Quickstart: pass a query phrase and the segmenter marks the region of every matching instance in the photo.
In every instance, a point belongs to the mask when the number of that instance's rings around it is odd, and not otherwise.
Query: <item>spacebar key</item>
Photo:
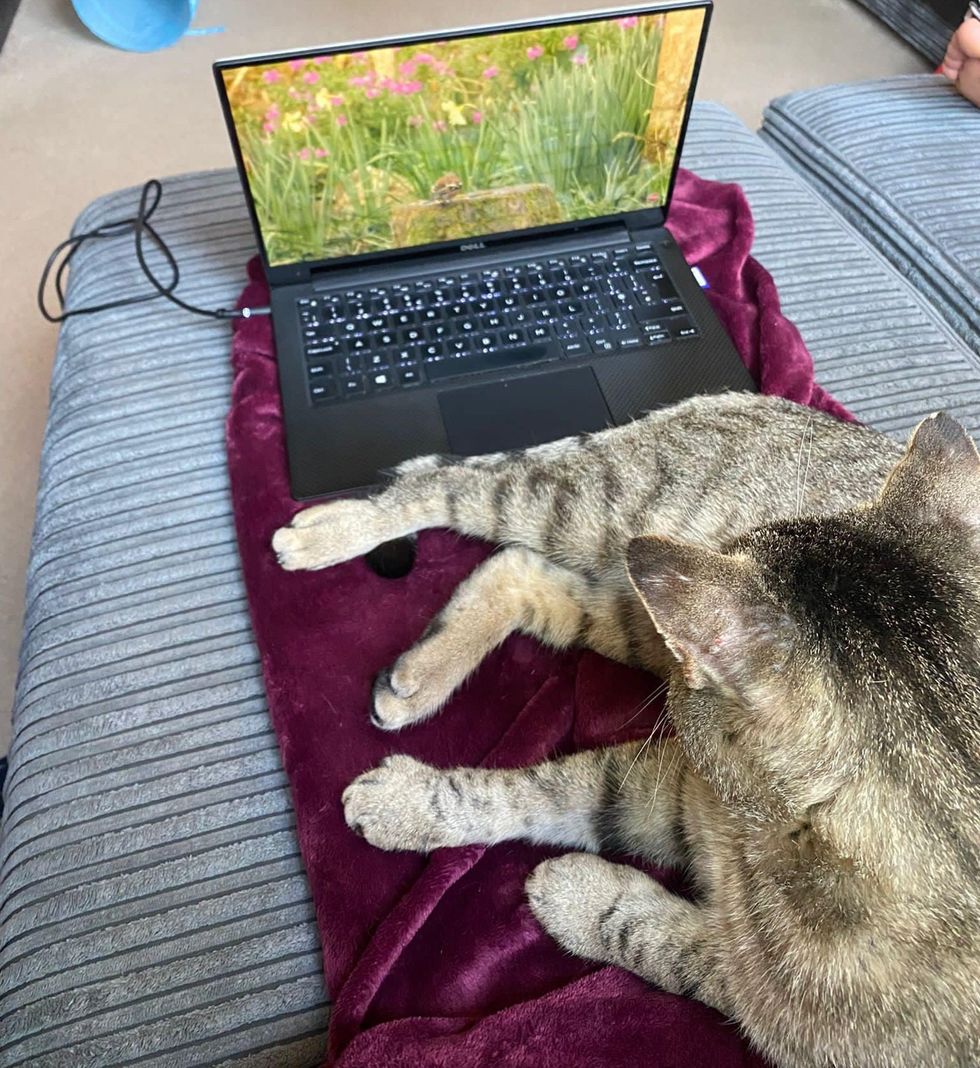
[[[495,370],[502,370],[560,359],[563,351],[556,341],[537,345],[469,354],[444,359],[437,362],[428,362],[424,364],[426,376],[433,382],[451,377]]]

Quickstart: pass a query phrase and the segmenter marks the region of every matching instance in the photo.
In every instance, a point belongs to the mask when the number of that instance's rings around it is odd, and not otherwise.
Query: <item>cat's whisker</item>
[[[657,776],[649,807],[649,813],[652,815],[655,809],[657,799],[661,783],[669,777],[674,767],[677,762],[681,751],[679,747],[674,747],[666,771],[663,766],[664,752],[667,746],[661,746],[658,763]]]
[[[796,516],[801,515],[806,486],[808,477],[813,444],[813,416],[811,412],[801,438],[797,466],[796,507]],[[804,446],[807,446],[806,464],[804,470],[803,456]]]
[[[643,700],[635,712],[625,721],[615,728],[615,730],[622,730],[637,718],[666,690],[668,685],[666,682],[662,682]]]
[[[653,739],[657,729],[656,724],[639,748],[616,791],[621,792],[625,785],[631,773],[642,755]]]

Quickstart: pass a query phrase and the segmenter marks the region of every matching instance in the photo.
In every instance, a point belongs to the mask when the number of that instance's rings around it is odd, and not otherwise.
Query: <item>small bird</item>
[[[436,180],[431,189],[431,195],[432,199],[442,204],[447,204],[462,191],[463,187],[462,181],[457,174],[450,172],[443,175]]]

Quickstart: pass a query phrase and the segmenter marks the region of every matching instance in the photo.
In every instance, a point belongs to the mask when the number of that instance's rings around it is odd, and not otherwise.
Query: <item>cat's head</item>
[[[843,513],[781,521],[740,536],[720,552],[655,537],[634,538],[628,550],[628,574],[676,661],[670,682],[670,706],[675,727],[692,762],[726,802],[762,818],[793,818],[852,782],[890,782],[916,803],[933,790],[976,789],[980,748],[980,457],[971,439],[955,421],[941,413],[920,423],[876,499]]]

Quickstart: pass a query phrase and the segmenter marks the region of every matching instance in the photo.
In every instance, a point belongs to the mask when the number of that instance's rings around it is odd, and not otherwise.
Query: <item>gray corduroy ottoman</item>
[[[288,792],[268,718],[240,580],[225,470],[223,434],[230,384],[228,328],[160,304],[68,323],[59,341],[41,475],[6,802],[0,834],[0,1068],[229,1065],[305,1068],[321,1060],[328,1013],[312,906],[298,852]],[[722,108],[704,104],[696,109],[684,163],[706,177],[742,182],[757,218],[757,255],[775,274],[788,313],[802,328],[823,382],[862,418],[900,436],[924,413],[946,404],[974,430],[980,429],[980,374],[965,342],[886,260],[771,150]],[[158,220],[182,266],[181,294],[205,307],[227,304],[241,287],[252,239],[235,175],[221,171],[167,180]],[[71,273],[70,300],[87,303],[139,281],[129,255],[106,245],[85,250]],[[133,212],[135,190],[104,196],[83,212],[80,227]]]
[[[865,84],[834,86],[780,97],[766,108],[761,134],[931,302],[975,353],[980,351],[980,109],[963,99],[943,77],[927,75],[894,78]]]

